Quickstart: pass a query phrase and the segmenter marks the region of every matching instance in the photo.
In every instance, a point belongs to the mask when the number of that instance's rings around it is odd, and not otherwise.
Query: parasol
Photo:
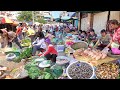
[[[14,22],[10,19],[5,17],[6,18],[2,18],[1,21],[2,24],[8,23],[12,23]]]
[[[60,19],[64,20],[68,20],[72,17],[66,16],[65,16]]]

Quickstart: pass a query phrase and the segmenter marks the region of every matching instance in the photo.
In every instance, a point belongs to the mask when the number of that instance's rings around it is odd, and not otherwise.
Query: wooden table
[[[76,60],[81,61],[85,61],[92,64],[94,66],[101,65],[99,64],[106,63],[112,61],[117,60],[117,58],[112,58],[107,56],[105,59],[97,60],[90,58],[92,57],[86,56],[87,57],[82,56],[78,56],[77,53],[78,52],[74,52],[73,54]]]

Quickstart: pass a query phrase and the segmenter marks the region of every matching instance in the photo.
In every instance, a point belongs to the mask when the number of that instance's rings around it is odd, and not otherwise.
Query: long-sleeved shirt
[[[42,39],[37,38],[32,44],[35,45],[39,46],[40,44],[40,48],[46,49],[46,46],[44,38]]]
[[[47,49],[43,55],[46,56],[44,55],[50,54],[54,54],[58,55],[58,53],[55,48],[52,44],[49,44],[48,48]]]

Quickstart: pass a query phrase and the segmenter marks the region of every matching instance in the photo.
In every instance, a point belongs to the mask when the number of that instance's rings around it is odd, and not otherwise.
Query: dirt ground
[[[17,68],[24,65],[24,63],[23,62],[17,63],[11,61],[7,61],[6,59],[6,55],[1,53],[0,54],[0,65],[7,67],[9,67],[9,69],[10,71],[15,68]]]

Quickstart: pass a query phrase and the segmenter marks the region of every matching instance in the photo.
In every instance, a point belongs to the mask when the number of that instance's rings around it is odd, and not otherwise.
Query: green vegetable
[[[39,68],[34,66],[35,67],[30,67],[28,70],[28,74],[31,79],[35,79],[39,77],[41,72]]]
[[[62,66],[58,66],[56,65],[51,68],[53,76],[57,78],[62,75],[63,71]]]
[[[45,79],[49,79],[51,76],[50,72],[49,74],[48,72],[45,76]]]
[[[31,62],[25,65],[25,69],[28,70],[29,70],[29,68],[36,66],[37,66],[37,62],[34,60],[31,61]]]
[[[32,53],[32,48],[27,48],[20,54],[19,58],[18,56],[15,60],[12,61],[16,62],[19,62],[23,59],[31,57]]]

